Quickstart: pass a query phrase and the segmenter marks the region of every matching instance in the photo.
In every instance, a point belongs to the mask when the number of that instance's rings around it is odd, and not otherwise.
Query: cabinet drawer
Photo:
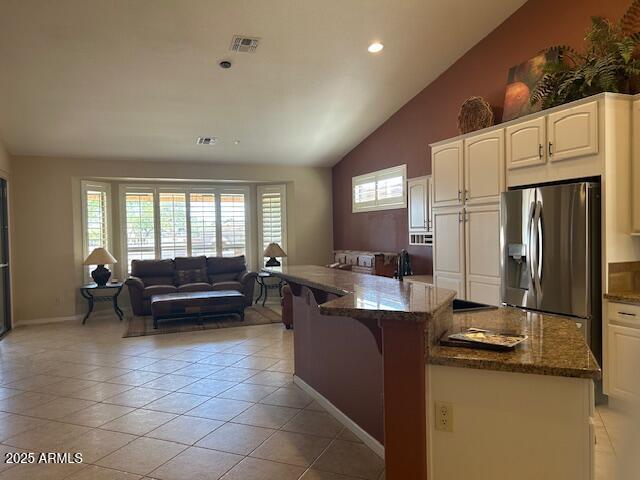
[[[609,302],[608,307],[608,318],[609,322],[619,323],[638,328],[640,328],[640,306],[620,303]]]

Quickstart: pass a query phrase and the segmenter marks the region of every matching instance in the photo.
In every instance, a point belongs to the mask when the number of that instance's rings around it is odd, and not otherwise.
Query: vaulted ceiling
[[[283,164],[324,166],[332,165],[525,2],[520,0],[320,0],[0,0],[0,136],[12,154],[103,158]],[[230,43],[235,34],[260,37],[260,45],[254,54],[230,52]],[[219,140],[215,146],[199,146],[194,143],[198,136],[216,136]],[[383,42],[384,50],[377,54],[367,53],[367,45],[376,40]],[[222,59],[233,62],[227,71],[217,65]]]

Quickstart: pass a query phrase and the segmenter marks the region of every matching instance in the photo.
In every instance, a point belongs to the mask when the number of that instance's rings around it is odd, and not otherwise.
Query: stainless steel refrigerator
[[[502,281],[502,302],[507,305],[572,317],[581,329],[596,358],[601,361],[602,344],[601,309],[600,184],[592,182],[544,186],[509,191],[502,194],[501,217]]]

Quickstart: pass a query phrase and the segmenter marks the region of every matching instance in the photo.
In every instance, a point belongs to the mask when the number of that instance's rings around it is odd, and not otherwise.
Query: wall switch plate
[[[435,429],[439,431],[453,432],[453,404],[446,402],[435,402]]]

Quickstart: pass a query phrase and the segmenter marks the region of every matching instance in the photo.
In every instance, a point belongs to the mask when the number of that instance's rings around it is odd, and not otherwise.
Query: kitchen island
[[[292,266],[269,272],[285,280],[292,290],[295,356],[295,381],[372,448],[385,458],[387,480],[477,478],[512,478],[515,472],[500,469],[525,462],[517,478],[540,478],[541,471],[547,478],[584,479],[590,478],[593,434],[589,419],[593,411],[593,381],[601,372],[573,321],[509,309],[452,314],[453,292],[418,282],[407,282],[315,266]],[[527,340],[513,352],[500,353],[438,346],[439,339],[446,331],[458,331],[466,326],[504,328],[529,335]],[[451,421],[443,426],[435,419],[436,406],[450,406]],[[546,470],[529,458],[532,452],[543,456],[547,451],[555,452]],[[492,448],[491,437],[496,435],[501,449]]]

